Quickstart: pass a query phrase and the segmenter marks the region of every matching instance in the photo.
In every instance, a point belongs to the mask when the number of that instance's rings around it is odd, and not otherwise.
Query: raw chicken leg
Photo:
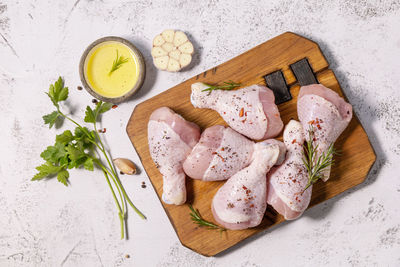
[[[312,186],[303,192],[308,182],[308,173],[302,161],[304,137],[302,125],[298,121],[291,120],[286,126],[283,134],[284,142],[287,148],[286,158],[280,167],[275,167],[267,174],[268,186],[268,196],[267,194],[268,203],[278,212],[284,216],[286,220],[292,220],[298,218],[308,206],[311,198]]]
[[[215,125],[204,130],[199,141],[195,146],[192,151],[184,162],[183,167],[186,174],[192,178],[208,181],[226,180],[237,172],[250,164],[254,148],[254,143],[230,128],[219,125]]]
[[[195,146],[192,151],[184,162],[183,167],[185,173],[192,178],[196,179],[200,179],[204,181],[211,181],[226,180],[242,169],[246,167],[250,164],[252,157],[255,143],[230,128],[219,125],[215,125],[204,130],[199,141]],[[286,148],[283,143],[272,139],[267,141],[273,143],[280,145],[280,147],[283,157],[286,151]],[[283,160],[284,159],[280,159],[280,164]]]
[[[153,112],[150,117],[148,125],[148,137],[150,153],[153,160],[159,170],[163,176],[163,192],[162,199],[165,203],[179,205],[185,203],[186,198],[185,175],[182,168],[182,163],[200,138],[200,129],[196,124],[187,121],[167,107],[161,107]]]
[[[308,137],[308,132],[311,127],[314,132],[314,144],[318,145],[317,152],[317,157],[327,150],[332,143],[334,143],[347,126],[352,118],[352,106],[348,103],[335,92],[319,84],[310,85],[301,87],[298,98],[297,105],[298,117],[303,126],[305,133],[307,139]],[[330,168],[326,168],[323,173],[323,181],[328,180],[330,175]]]
[[[227,123],[231,127],[238,132],[252,139],[258,140],[265,139],[277,136],[281,132],[283,125],[277,106],[275,104],[275,98],[273,92],[265,86],[258,85],[254,85],[237,90],[232,91],[222,90],[202,91],[209,87],[202,83],[195,83],[190,87],[192,88],[191,101],[194,107],[201,108],[206,108],[213,109],[218,112]]]
[[[279,156],[279,145],[275,144],[271,144],[266,141],[255,144],[252,163],[247,167],[238,172],[227,181],[218,191],[214,197],[212,203],[212,209],[213,215],[216,221],[228,229],[235,230],[244,229],[256,226],[260,224],[266,210],[267,202],[266,174],[276,162]]]

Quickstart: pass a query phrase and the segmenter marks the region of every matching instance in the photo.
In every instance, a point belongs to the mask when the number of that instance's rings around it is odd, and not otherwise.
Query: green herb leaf
[[[226,229],[217,225],[214,224],[203,219],[200,213],[197,209],[194,209],[192,205],[189,204],[189,208],[191,211],[190,215],[191,219],[193,222],[201,227],[206,227],[204,228],[214,230],[218,230],[221,232],[226,231]]]
[[[85,156],[85,153],[78,149],[74,146],[72,145],[68,145],[66,148],[67,151],[70,159],[73,161],[75,161]]]
[[[40,155],[44,160],[53,163],[58,163],[60,159],[64,157],[66,153],[65,149],[65,145],[61,143],[57,143],[53,146],[48,146]]]
[[[74,136],[72,134],[70,130],[67,130],[63,132],[63,133],[56,136],[56,142],[59,143],[63,144],[67,144],[72,141],[74,140]]]
[[[32,179],[33,180],[39,180],[44,178],[45,177],[49,176],[54,175],[59,172],[62,167],[53,165],[51,162],[47,162],[35,168],[39,171]]]
[[[45,124],[49,124],[49,128],[52,128],[55,123],[57,119],[60,115],[58,111],[55,111],[51,113],[43,116],[42,118],[43,118]]]
[[[92,171],[94,170],[94,166],[92,158],[90,158],[88,157],[84,163],[84,168],[87,170]]]
[[[339,154],[334,148],[333,143],[329,146],[327,150],[317,157],[317,153],[318,145],[314,145],[314,129],[311,125],[308,133],[309,137],[304,146],[303,155],[302,161],[306,168],[308,173],[309,179],[307,184],[303,191],[307,190],[310,186],[317,182],[318,180],[323,178],[323,171],[334,164],[333,156]]]
[[[64,83],[61,77],[59,77],[59,78],[55,83],[50,85],[48,95],[53,103],[58,109],[59,107],[58,102],[63,101],[65,101],[68,97],[68,88],[66,87],[64,87]]]
[[[113,104],[112,103],[102,102],[100,103],[102,104],[98,103],[98,105],[96,107],[96,114],[101,114],[106,112],[110,110],[111,109]]]
[[[232,90],[236,88],[242,86],[240,85],[242,84],[231,81],[228,81],[230,82],[223,82],[223,85],[214,85],[204,84],[209,87],[207,88],[202,90],[202,92],[208,91],[210,92],[214,90]]]
[[[68,171],[64,169],[59,172],[58,172],[57,176],[57,180],[62,183],[66,186],[68,186],[68,183],[67,182],[69,177],[69,173]]]
[[[90,106],[87,106],[86,108],[84,121],[88,123],[95,123],[96,121],[96,117],[94,111],[92,110]]]
[[[113,62],[113,64],[110,71],[108,75],[110,76],[113,72],[120,68],[124,63],[128,62],[129,59],[127,58],[122,57],[124,56],[119,56],[118,51],[117,49],[116,51],[116,58]]]

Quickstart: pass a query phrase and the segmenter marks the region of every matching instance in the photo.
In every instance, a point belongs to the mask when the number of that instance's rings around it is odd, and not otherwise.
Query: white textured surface
[[[84,0],[70,1],[0,0],[0,109],[1,113],[0,150],[0,266],[102,266],[300,266],[337,265],[358,266],[400,266],[400,261],[400,113],[400,1],[275,1],[268,3],[264,1],[88,1]],[[95,39],[108,35],[122,36],[134,42],[144,52],[148,69],[145,86],[136,97],[106,115],[102,123],[107,129],[106,137],[114,156],[128,157],[138,163],[138,158],[125,133],[125,126],[132,110],[136,104],[285,31],[294,31],[318,42],[367,132],[378,156],[377,161],[365,183],[306,212],[301,219],[281,225],[257,236],[214,258],[203,257],[180,245],[178,239],[144,173],[133,177],[121,177],[134,202],[149,217],[145,223],[131,212],[129,220],[130,240],[119,241],[119,224],[112,197],[100,172],[73,171],[69,189],[54,180],[34,183],[29,181],[34,172],[34,167],[40,163],[39,153],[52,142],[56,131],[43,125],[41,116],[50,111],[50,104],[44,92],[59,75],[63,76],[71,90],[70,101],[74,114],[81,116],[85,105],[92,99],[85,91],[79,91],[78,62],[83,49]],[[186,31],[194,42],[197,52],[192,69],[179,73],[157,72],[150,62],[151,39],[165,28],[176,28]],[[148,182],[146,190],[139,187],[142,181]]]

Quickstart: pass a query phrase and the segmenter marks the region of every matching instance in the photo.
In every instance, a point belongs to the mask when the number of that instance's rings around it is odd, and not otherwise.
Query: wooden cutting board
[[[275,212],[272,207],[268,206],[265,216],[261,224],[257,227],[245,230],[235,231],[229,230],[221,235],[216,231],[200,228],[190,220],[188,205],[177,206],[164,204],[161,200],[162,190],[162,177],[152,160],[149,153],[147,137],[147,124],[151,113],[156,109],[163,106],[169,107],[186,119],[199,125],[203,129],[218,124],[227,125],[215,111],[204,109],[195,109],[190,102],[191,84],[195,82],[204,82],[212,84],[219,84],[225,81],[232,80],[246,86],[254,84],[266,85],[263,76],[281,70],[292,95],[292,100],[278,105],[282,119],[285,124],[291,119],[297,119],[296,105],[298,92],[300,87],[290,65],[306,57],[319,83],[334,90],[343,96],[339,83],[324,56],[316,43],[293,33],[287,32],[255,47],[248,51],[218,66],[204,72],[156,96],[137,105],[132,114],[127,126],[127,132],[141,160],[145,170],[182,244],[196,252],[206,256],[213,256],[233,246],[243,240],[255,234],[265,230],[284,221],[283,217]],[[350,124],[337,141],[334,146],[342,151],[342,155],[335,158],[336,162],[332,170],[330,180],[324,184],[321,180],[314,186],[310,208],[343,192],[363,182],[376,158],[373,150],[366,134],[355,114],[353,118]],[[210,209],[212,199],[218,189],[225,182],[204,182],[187,178],[187,202],[197,208],[205,219],[215,223]]]

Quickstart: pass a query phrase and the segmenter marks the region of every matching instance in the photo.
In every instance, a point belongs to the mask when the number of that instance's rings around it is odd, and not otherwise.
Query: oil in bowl
[[[91,44],[86,50],[81,58],[80,69],[80,75],[83,84],[90,94],[104,101],[114,103],[119,103],[125,100],[136,92],[141,86],[143,82],[145,69],[143,59],[141,54],[136,47],[126,40],[118,37],[106,37],[98,40]]]

